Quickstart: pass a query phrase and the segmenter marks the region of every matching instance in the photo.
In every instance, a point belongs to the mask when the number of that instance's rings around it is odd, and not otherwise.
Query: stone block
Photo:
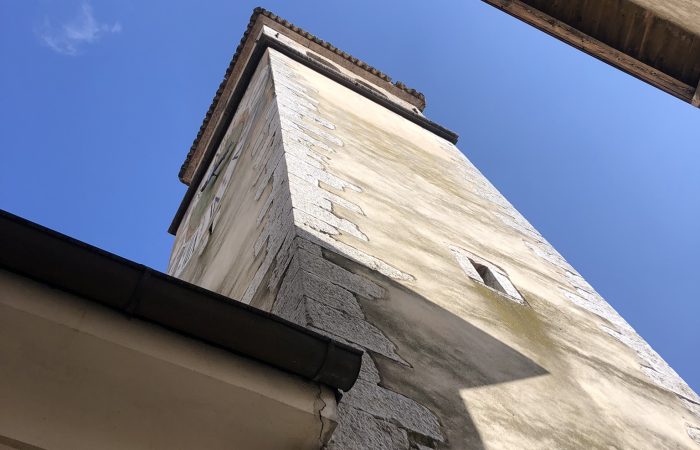
[[[362,410],[374,416],[391,420],[408,429],[438,441],[444,441],[437,418],[430,410],[409,398],[371,383],[359,379],[353,388],[342,398],[346,404]]]
[[[406,431],[399,428],[385,420],[378,419],[358,409],[340,404],[339,409],[340,422],[334,433],[328,446],[328,450],[402,450],[410,448]]]

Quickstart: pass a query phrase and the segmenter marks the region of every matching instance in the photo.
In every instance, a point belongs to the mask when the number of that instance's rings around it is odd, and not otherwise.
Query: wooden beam
[[[691,103],[693,106],[698,107],[700,108],[700,82],[699,80],[698,85],[692,98]]]
[[[598,40],[518,0],[482,0],[485,2],[586,53],[658,88],[684,101],[691,103],[695,106],[700,106],[700,95],[694,86],[690,86]]]

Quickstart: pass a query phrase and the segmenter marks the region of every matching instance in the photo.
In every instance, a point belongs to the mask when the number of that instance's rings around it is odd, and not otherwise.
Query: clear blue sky
[[[448,2],[288,2],[274,1],[261,5],[427,94],[427,116],[460,134],[459,147],[509,199],[698,392],[700,388],[700,232],[700,141],[697,136],[700,111],[561,43],[476,0]],[[0,0],[0,151],[0,208],[163,271],[173,239],[165,232],[185,190],[176,175],[255,5],[248,1],[98,1]]]

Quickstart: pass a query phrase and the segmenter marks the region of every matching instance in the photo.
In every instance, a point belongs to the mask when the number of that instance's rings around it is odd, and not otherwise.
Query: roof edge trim
[[[422,115],[413,112],[384,97],[373,90],[340,73],[333,70],[320,62],[288,46],[265,33],[261,33],[234,89],[230,97],[231,98],[209,142],[208,148],[204,152],[192,178],[188,184],[188,188],[169,227],[168,232],[175,235],[202,178],[214,155],[216,150],[237,110],[257,66],[267,48],[271,48],[281,53],[355,92],[365,97],[438,136],[454,144],[458,141],[459,136],[452,131],[428,119]]]
[[[162,326],[171,330],[312,381],[345,391],[351,388],[359,375],[362,358],[362,351],[261,310],[197,286],[77,240],[7,212],[0,209],[0,267],[137,318]]]

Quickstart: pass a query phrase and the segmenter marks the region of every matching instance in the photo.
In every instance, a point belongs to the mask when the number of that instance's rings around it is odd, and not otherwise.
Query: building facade
[[[327,444],[330,449],[399,448],[697,448],[700,444],[700,398],[632,328],[507,201],[455,146],[457,136],[423,116],[424,98],[420,93],[267,11],[257,9],[252,19],[179,175],[189,188],[170,230],[176,237],[168,271],[171,275],[277,315],[364,351],[359,379],[338,404],[338,427]]]

